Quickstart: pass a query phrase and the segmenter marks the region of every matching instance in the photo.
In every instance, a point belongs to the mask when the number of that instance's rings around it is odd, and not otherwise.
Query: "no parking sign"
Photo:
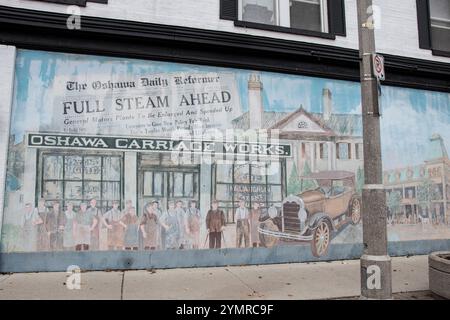
[[[379,80],[385,80],[385,74],[384,61],[384,57],[381,55],[377,54],[373,54],[372,57],[373,72],[375,77]]]

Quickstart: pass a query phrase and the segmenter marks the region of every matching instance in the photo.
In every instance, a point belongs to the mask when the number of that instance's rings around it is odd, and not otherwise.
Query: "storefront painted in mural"
[[[271,250],[294,246],[307,249],[308,254],[294,260],[350,258],[362,243],[361,208],[361,192],[364,182],[362,124],[359,84],[354,82],[247,70],[129,59],[24,50],[17,50],[1,248],[3,253],[89,252],[136,251],[146,253],[233,248]],[[450,94],[389,87],[382,87],[382,135],[384,175],[389,209],[389,236],[394,248],[396,242],[423,240],[445,240],[450,238],[449,159],[446,151],[450,140]]]

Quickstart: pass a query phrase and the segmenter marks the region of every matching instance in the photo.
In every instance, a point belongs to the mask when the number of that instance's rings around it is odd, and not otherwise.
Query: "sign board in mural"
[[[359,83],[238,69],[82,55],[20,50],[17,57],[1,247],[2,252],[146,250],[169,250],[238,248],[288,246],[307,246],[309,256],[326,259],[333,246],[362,243],[361,192],[364,182],[362,124]],[[449,162],[448,157],[450,96],[444,93],[385,87],[383,97],[382,138],[384,177],[389,213],[389,237],[392,242],[426,239],[446,239],[450,237]],[[172,156],[187,151],[188,157]]]
[[[291,146],[284,144],[243,143],[237,142],[193,140],[152,139],[133,137],[90,136],[47,134],[38,134],[30,133],[28,136],[28,147],[50,148],[85,149],[112,150],[120,150],[125,151],[134,150],[152,152],[160,152],[212,154],[234,154],[260,156],[275,157],[291,157]]]

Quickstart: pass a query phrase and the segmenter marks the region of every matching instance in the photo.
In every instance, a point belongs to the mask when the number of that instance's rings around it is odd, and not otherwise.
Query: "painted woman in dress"
[[[194,199],[190,203],[189,207],[187,210],[187,224],[192,247],[192,249],[199,249],[200,243],[200,226],[201,216],[200,211],[197,207],[197,203]]]
[[[182,200],[177,200],[175,206],[175,211],[179,221],[179,248],[181,249],[185,249],[189,248],[189,243],[190,241],[189,236],[189,232],[187,223],[187,219],[186,212],[184,208],[184,204]]]
[[[158,245],[159,249],[165,250],[166,246],[166,229],[164,224],[163,226],[163,223],[166,215],[165,211],[164,213],[160,210],[158,201],[154,200],[153,202],[152,200],[152,208],[153,210],[160,220],[159,237],[159,241]]]
[[[136,214],[136,211],[134,207],[130,207],[124,217],[121,219],[120,224],[125,228],[124,243],[125,250],[138,250],[139,242],[138,232],[139,226],[139,219]]]
[[[144,208],[144,213],[140,225],[141,232],[142,232],[144,247],[145,250],[155,250],[158,245],[159,241],[159,231],[161,224],[165,224],[159,220],[160,219],[156,213],[153,208],[152,203],[147,203]]]
[[[32,252],[36,251],[37,246],[38,224],[42,224],[42,221],[38,214],[37,210],[30,203],[26,203],[24,213],[22,221],[22,230],[23,250],[26,252]]]
[[[180,246],[180,220],[175,209],[173,200],[168,203],[168,210],[165,216],[165,220],[164,222],[167,227],[166,230],[166,249],[178,249]]]
[[[105,213],[103,217],[107,227],[108,231],[107,237],[108,247],[109,250],[119,250],[123,249],[124,229],[120,222],[124,215],[119,209],[119,201],[114,201],[112,209]]]
[[[74,210],[73,209],[73,204],[69,202],[67,205],[67,209],[62,217],[61,221],[60,222],[63,229],[63,246],[64,250],[72,250],[75,248],[75,244],[74,223],[76,214]]]

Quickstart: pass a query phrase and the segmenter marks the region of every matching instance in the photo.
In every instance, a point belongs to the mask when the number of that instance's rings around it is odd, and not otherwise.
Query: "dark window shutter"
[[[220,18],[226,20],[237,20],[238,16],[238,0],[220,0]]]
[[[419,39],[419,47],[423,49],[431,49],[432,47],[431,43],[430,28],[430,22],[429,1],[427,0],[416,0],[417,6],[418,29]]]
[[[328,15],[329,19],[330,33],[341,36],[346,36],[346,29],[345,6],[345,0],[328,0],[328,11],[329,9]]]

